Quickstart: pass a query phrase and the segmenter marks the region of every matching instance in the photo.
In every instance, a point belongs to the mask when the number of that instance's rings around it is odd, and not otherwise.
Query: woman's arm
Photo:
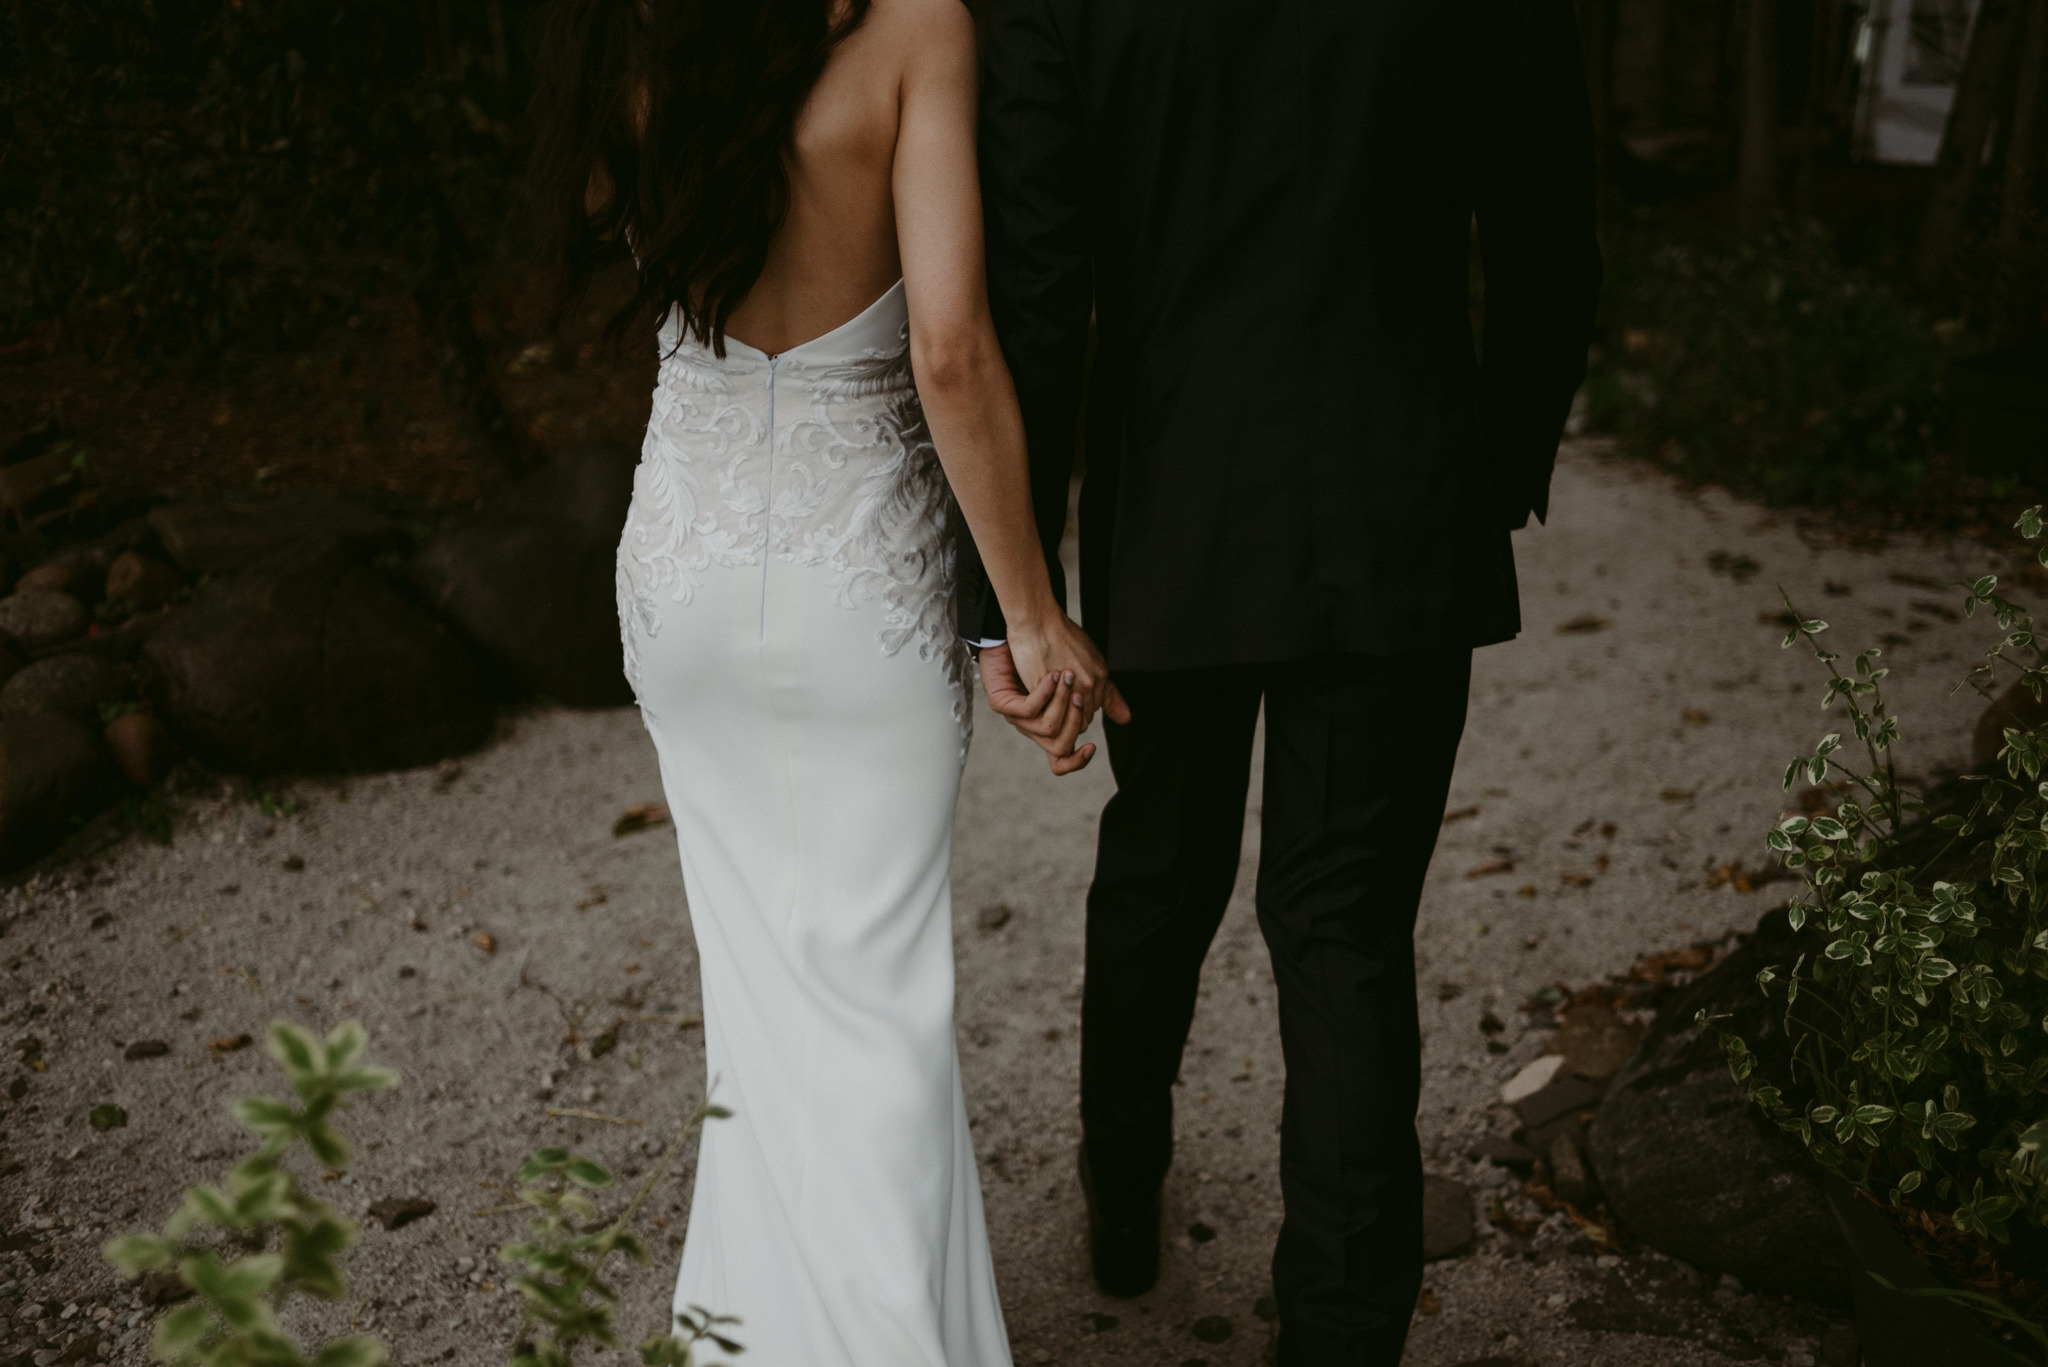
[[[1119,722],[1129,716],[1109,681],[1102,657],[1054,597],[1033,515],[1024,430],[1011,378],[1002,356],[988,305],[975,151],[976,61],[974,30],[968,10],[953,0],[916,0],[921,40],[906,60],[893,176],[898,238],[910,318],[911,360],[942,465],[971,530],[1008,627],[1010,650],[1023,681],[1043,681],[1058,674],[1055,693],[1071,687],[1072,703],[1059,734],[1077,733],[1104,706]]]

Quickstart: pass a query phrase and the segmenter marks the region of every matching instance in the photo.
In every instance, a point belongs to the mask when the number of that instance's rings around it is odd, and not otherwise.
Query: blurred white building
[[[1871,0],[1857,37],[1857,56],[1862,67],[1856,122],[1857,153],[1863,158],[1893,164],[1930,164],[1935,161],[1967,47],[1970,25],[1978,7],[1977,0]]]

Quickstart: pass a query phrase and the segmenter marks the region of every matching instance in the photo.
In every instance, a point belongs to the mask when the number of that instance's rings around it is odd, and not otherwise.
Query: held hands
[[[1064,775],[1085,767],[1094,756],[1096,745],[1078,743],[1099,709],[1120,725],[1130,720],[1130,710],[1110,680],[1104,660],[1086,634],[1062,612],[1042,628],[1012,629],[1010,641],[984,650],[980,657],[982,679],[992,707],[1045,751],[1053,774]],[[1024,678],[1038,681],[1027,693]]]

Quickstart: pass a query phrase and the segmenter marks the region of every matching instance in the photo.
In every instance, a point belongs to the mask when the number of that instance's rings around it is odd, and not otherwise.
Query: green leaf
[[[313,1358],[312,1367],[382,1367],[389,1359],[383,1344],[371,1335],[358,1335],[330,1341]]]
[[[330,1126],[323,1123],[307,1125],[303,1133],[303,1138],[316,1159],[328,1169],[344,1170],[350,1165],[352,1155],[350,1147],[344,1138]]]
[[[290,1021],[278,1020],[272,1022],[268,1029],[266,1040],[268,1052],[287,1071],[296,1086],[302,1078],[310,1078],[316,1071],[316,1053],[320,1047],[310,1032]]]
[[[168,1241],[154,1235],[126,1235],[111,1240],[103,1246],[103,1256],[126,1276],[134,1277],[146,1272],[169,1266],[175,1260],[175,1251]]]
[[[166,1362],[175,1360],[197,1345],[213,1326],[212,1314],[204,1303],[192,1302],[174,1309],[159,1321],[152,1336],[152,1349],[157,1358]]]
[[[291,1129],[297,1121],[298,1113],[289,1103],[265,1096],[242,1097],[234,1104],[233,1112],[237,1120],[248,1127],[262,1133]]]
[[[602,1166],[591,1160],[577,1157],[568,1163],[565,1170],[569,1179],[581,1186],[591,1189],[602,1189],[609,1186],[612,1180],[610,1173]]]
[[[325,1071],[331,1074],[338,1074],[347,1070],[361,1055],[367,1043],[367,1032],[359,1021],[350,1020],[337,1025],[325,1041]]]

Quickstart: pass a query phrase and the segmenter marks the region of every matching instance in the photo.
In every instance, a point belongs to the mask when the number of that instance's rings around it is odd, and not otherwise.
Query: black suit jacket
[[[1335,650],[1382,653],[1506,640],[1520,625],[1509,531],[1544,513],[1557,441],[1584,366],[1599,278],[1590,120],[1571,0],[991,0],[981,150],[992,309],[1024,412],[1038,522],[1055,578],[1085,389],[1086,476],[1081,498],[1082,617],[1117,669],[1159,669],[1287,660]],[[960,630],[970,638],[1002,635],[1001,615],[964,535]],[[1484,363],[1476,359],[1469,288],[1475,220],[1485,280]],[[1092,312],[1099,341],[1091,375],[1083,375]]]

